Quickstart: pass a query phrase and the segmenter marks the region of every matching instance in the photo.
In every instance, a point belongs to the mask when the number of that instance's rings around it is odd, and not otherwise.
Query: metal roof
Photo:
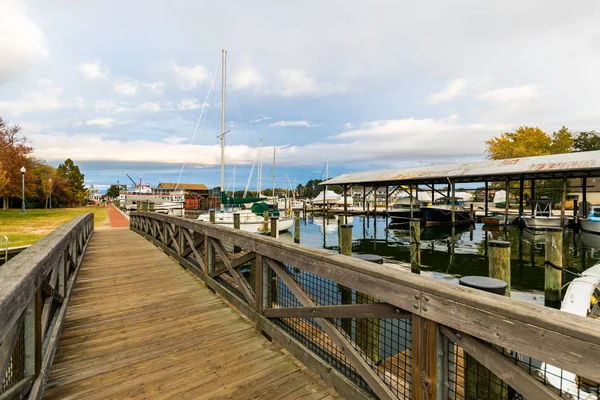
[[[168,189],[179,189],[197,191],[209,191],[208,187],[203,184],[198,184],[180,183],[178,184],[176,183],[160,182],[157,188]]]
[[[561,178],[565,173],[568,178],[590,176],[600,176],[600,151],[583,152],[497,160],[487,160],[464,163],[431,166],[345,174],[321,183],[321,185],[381,184],[388,185],[403,183],[425,184],[434,183],[448,183],[448,178],[458,182],[477,182],[509,179],[542,179]]]

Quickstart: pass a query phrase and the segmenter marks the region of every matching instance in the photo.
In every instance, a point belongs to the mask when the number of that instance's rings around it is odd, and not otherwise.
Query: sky
[[[125,174],[156,186],[159,181],[220,185],[221,49],[227,49],[226,148],[226,187],[244,189],[263,138],[263,187],[271,187],[273,153],[276,148],[275,186],[284,187],[325,177],[325,164],[328,159],[330,177],[345,173],[485,159],[485,140],[522,125],[539,126],[550,134],[564,125],[574,131],[600,129],[600,1],[569,2],[549,0],[511,1],[320,1],[286,2],[271,0],[240,1],[158,0],[137,1],[0,0],[0,117],[22,126],[38,157],[55,166],[69,157],[82,168],[87,183],[101,187],[129,181]],[[256,167],[251,178],[250,189],[257,187]]]

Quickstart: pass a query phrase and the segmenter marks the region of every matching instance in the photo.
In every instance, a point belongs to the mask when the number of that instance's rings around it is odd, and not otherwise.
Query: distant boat
[[[570,282],[568,288],[561,304],[560,310],[564,312],[589,318],[600,319],[600,262],[592,267],[584,271],[581,275]],[[564,393],[573,396],[573,398],[598,399],[598,383],[589,381],[570,372],[561,369],[552,365],[542,363],[540,369],[536,373],[540,375],[543,380],[556,388],[560,389]]]
[[[448,225],[452,224],[452,204],[454,201],[455,207],[455,224],[465,224],[472,223],[473,221],[470,216],[470,212],[465,210],[463,201],[455,198],[454,200],[448,197],[442,197],[442,198],[435,200],[432,205],[423,207],[420,208],[427,225]]]
[[[494,215],[496,216],[491,216],[483,217],[482,220],[483,224],[488,225],[507,225],[511,224],[516,220],[516,216],[513,216],[509,215],[507,220],[506,220],[504,215]]]
[[[494,195],[493,202],[496,207],[500,208],[504,208],[506,205],[506,191],[504,190],[499,190],[501,191],[497,191]]]
[[[523,216],[522,219],[528,229],[539,230],[549,228],[561,228],[561,217],[552,215],[552,204],[550,199],[546,197],[541,197],[535,201],[535,206],[533,215],[529,216]]]
[[[584,232],[596,234],[600,235],[600,205],[593,205],[589,215],[587,219],[584,219],[580,221],[581,228]]]
[[[331,205],[335,205],[341,200],[343,205],[343,200],[340,195],[330,190],[322,191],[313,199],[311,201],[313,205],[325,205],[323,204]]]

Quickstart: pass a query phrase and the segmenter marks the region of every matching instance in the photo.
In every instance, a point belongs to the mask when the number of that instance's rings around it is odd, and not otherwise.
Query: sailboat
[[[263,202],[267,197],[245,198],[232,198],[225,193],[225,133],[226,135],[225,127],[226,91],[226,50],[222,50],[222,96],[221,119],[221,177],[220,182],[221,186],[221,211],[215,214],[215,224],[233,227],[234,221],[234,214],[240,214],[240,229],[249,232],[258,232],[264,227],[264,211],[268,211],[269,217],[279,217],[278,226],[279,233],[289,230],[293,225],[293,219],[289,216],[281,216],[278,209],[269,209],[268,205]],[[199,215],[198,220],[207,222],[210,221],[210,212]],[[243,206],[248,204],[253,204],[249,210]],[[274,188],[274,179],[275,175],[273,172],[273,190]],[[274,154],[274,164],[275,162],[275,152]]]

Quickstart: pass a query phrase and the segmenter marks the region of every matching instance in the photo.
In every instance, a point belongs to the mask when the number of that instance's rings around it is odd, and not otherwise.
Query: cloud
[[[297,121],[280,121],[274,122],[269,124],[270,127],[313,127],[318,126],[312,124],[307,121],[304,121],[301,120]]]
[[[161,81],[156,81],[158,82],[147,83],[143,83],[142,86],[146,89],[155,94],[159,95],[163,93],[164,88],[165,84]]]
[[[80,97],[71,97],[67,98],[62,96],[63,90],[61,87],[46,87],[44,91],[24,93],[19,100],[0,100],[0,115],[11,116],[17,116],[28,113],[42,111],[48,111],[69,108],[76,108],[83,109],[85,104],[84,100]]]
[[[199,109],[203,107],[203,105],[206,107],[210,107],[210,105],[206,103],[202,104],[196,99],[194,98],[184,98],[178,103],[177,108],[179,110],[192,110]]]
[[[187,67],[178,65],[175,61],[171,60],[171,67],[174,74],[177,85],[183,90],[190,90],[196,88],[200,84],[208,80],[210,75],[208,70],[201,65],[196,65],[191,67]]]
[[[109,73],[109,69],[107,66],[103,65],[98,62],[94,62],[92,63],[81,63],[77,65],[77,68],[82,75],[83,75],[85,79],[92,80],[104,79],[108,78]]]
[[[254,119],[255,120],[250,120],[251,123],[256,123],[267,120],[271,120],[272,118],[268,116],[265,116],[261,114],[258,114],[258,118]]]
[[[86,120],[84,125],[91,126],[96,126],[109,127],[113,126],[117,124],[117,120],[112,118],[98,118],[96,119]]]
[[[25,2],[14,0],[3,0],[0,15],[0,53],[1,57],[0,66],[0,84],[8,81],[34,64],[41,59],[47,58],[49,54],[44,34],[40,27],[31,20],[27,14],[25,7]]]
[[[463,95],[467,84],[466,80],[462,79],[455,79],[450,81],[442,91],[435,93],[429,95],[426,100],[426,103],[432,105],[436,105],[443,102],[446,102],[458,96]]]
[[[134,97],[137,93],[139,88],[138,84],[131,82],[123,82],[125,83],[116,84],[113,89],[118,94],[122,96],[129,96]]]
[[[538,98],[546,95],[546,93],[542,93],[538,85],[530,84],[506,88],[493,89],[482,93],[478,96],[479,99],[494,102],[504,103],[522,100]]]
[[[160,104],[155,102],[146,102],[141,104],[136,107],[136,111],[143,112],[158,112],[162,109],[161,108]]]
[[[342,126],[346,129],[351,129],[353,128],[353,124],[352,124],[348,122],[349,123],[346,123]]]
[[[234,86],[238,89],[242,89],[253,88],[257,89],[263,87],[265,84],[265,80],[258,73],[253,67],[248,67],[234,72],[232,77],[232,81]]]

